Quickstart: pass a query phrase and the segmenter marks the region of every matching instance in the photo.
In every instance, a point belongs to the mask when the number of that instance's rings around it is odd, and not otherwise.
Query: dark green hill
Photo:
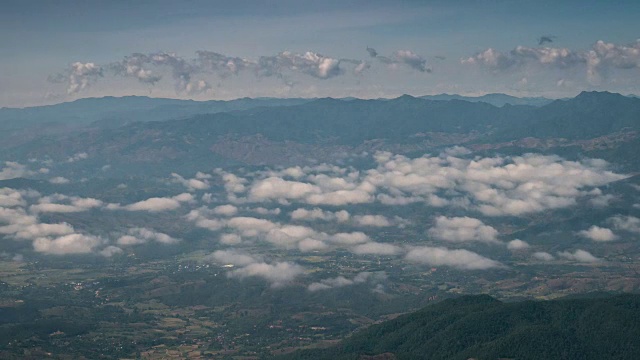
[[[531,114],[531,118],[520,126],[501,131],[496,134],[498,138],[517,139],[526,137],[547,138],[587,139],[605,135],[627,129],[640,130],[640,99],[629,97],[614,93],[604,92],[583,92],[573,99],[565,100],[558,100],[537,109]]]
[[[360,359],[364,355],[375,355],[386,354],[387,358],[408,359],[615,359],[640,359],[640,295],[623,295],[586,298],[563,299],[551,301],[528,301],[512,303],[503,303],[485,295],[464,297],[446,300],[413,313],[371,327],[350,337],[334,348],[302,351],[289,355],[285,359]]]

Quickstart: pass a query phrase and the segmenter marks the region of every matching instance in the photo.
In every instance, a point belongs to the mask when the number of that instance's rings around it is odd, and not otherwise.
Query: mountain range
[[[0,147],[0,155],[9,160],[22,160],[49,157],[54,160],[66,159],[78,153],[86,153],[90,163],[97,167],[121,164],[142,169],[146,165],[162,163],[186,167],[186,159],[199,161],[198,166],[216,167],[225,164],[251,165],[272,164],[301,164],[328,160],[360,153],[384,150],[399,153],[422,153],[447,146],[462,145],[475,150],[499,150],[503,152],[546,151],[553,148],[571,157],[584,153],[605,158],[622,155],[619,162],[630,170],[640,170],[640,162],[632,155],[640,147],[640,99],[607,92],[583,92],[574,98],[554,101],[542,106],[514,105],[495,106],[487,103],[462,100],[432,100],[405,95],[392,100],[288,99],[242,99],[229,102],[199,102],[134,97],[89,99],[48,107],[21,109],[1,109],[0,126],[5,128],[5,138]],[[22,123],[19,116],[27,116],[31,111],[33,123]],[[47,124],[58,124],[55,131],[47,131]],[[82,118],[69,115],[75,112],[88,114]]]

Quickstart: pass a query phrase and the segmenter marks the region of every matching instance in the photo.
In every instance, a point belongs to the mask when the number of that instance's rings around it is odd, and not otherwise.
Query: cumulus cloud
[[[25,239],[29,240],[43,237],[60,236],[69,235],[75,232],[74,228],[70,225],[66,223],[51,224],[41,223],[35,223],[31,224],[25,224],[16,229],[14,235],[16,239]]]
[[[568,251],[562,252],[558,252],[557,255],[568,260],[573,261],[587,263],[593,263],[601,261],[601,260],[597,258],[590,253],[584,250],[578,249],[572,253]]]
[[[415,70],[422,72],[431,72],[431,69],[427,67],[427,63],[425,59],[417,54],[409,50],[399,50],[394,53],[394,57],[397,62],[404,64]]]
[[[65,72],[48,78],[49,82],[67,82],[67,94],[73,94],[85,89],[95,82],[101,77],[103,76],[103,68],[95,63],[89,62],[85,63],[79,62],[73,62]]]
[[[555,259],[552,255],[546,252],[536,252],[532,254],[532,257],[538,260],[545,261],[551,261]]]
[[[517,239],[516,239],[507,243],[507,249],[512,250],[522,250],[527,249],[531,246],[530,245],[524,241]]]
[[[511,51],[506,53],[490,48],[478,53],[471,57],[462,60],[462,64],[474,65],[478,65],[494,71],[504,71],[512,68],[521,67],[530,64],[535,64],[543,66],[551,66],[559,68],[565,68],[586,63],[585,55],[566,48],[555,48],[545,47],[535,48],[519,46]]]
[[[59,176],[57,177],[52,178],[48,181],[52,184],[66,184],[70,183],[70,180],[64,177]]]
[[[252,217],[235,217],[230,219],[226,222],[226,226],[235,230],[243,237],[256,237],[259,235],[263,235],[267,233],[271,230],[279,228],[279,224],[270,221],[265,219],[261,219]]]
[[[329,246],[324,242],[320,240],[309,238],[305,238],[297,243],[298,248],[301,252],[305,252],[320,251],[328,249]]]
[[[317,220],[330,221],[345,222],[350,219],[350,214],[346,210],[342,210],[335,212],[328,211],[324,211],[319,208],[315,208],[310,210],[302,208],[300,208],[293,211],[290,215],[292,220],[296,220],[313,221]]]
[[[383,64],[393,67],[400,65],[404,65],[414,70],[421,72],[433,72],[427,65],[426,59],[410,50],[401,50],[395,51],[390,57],[379,55],[377,51],[374,48],[368,47],[366,49],[370,57],[375,58]]]
[[[161,51],[149,53],[132,53],[119,60],[101,65],[90,62],[74,62],[62,73],[50,76],[48,80],[53,83],[67,83],[67,93],[72,94],[80,92],[96,82],[102,77],[109,76],[132,78],[145,85],[153,86],[162,81],[166,74],[171,74],[176,92],[185,92],[191,94],[203,93],[213,89],[205,77],[209,75],[218,76],[220,80],[243,73],[252,74],[259,78],[272,76],[283,79],[292,74],[300,74],[323,80],[346,74],[345,68],[352,68],[354,74],[359,75],[370,66],[361,60],[335,58],[310,51],[299,53],[286,51],[273,55],[260,56],[256,61],[205,50],[198,50],[194,57],[184,57],[174,53]],[[403,54],[401,58],[410,66],[420,67],[419,59],[411,58],[410,54]]]
[[[249,254],[238,252],[234,250],[218,250],[205,257],[205,261],[211,261],[221,265],[245,266],[259,262],[259,260]]]
[[[226,205],[222,205],[218,206],[213,209],[213,213],[217,215],[226,216],[232,216],[238,213],[238,209],[237,207],[233,205],[228,204]]]
[[[499,157],[468,159],[442,154],[436,157],[426,155],[420,158],[410,159],[403,156],[382,152],[375,155],[379,168],[368,171],[367,181],[392,193],[433,200],[432,196],[453,191],[462,195],[450,202],[469,202],[469,207],[475,208],[487,216],[520,215],[575,205],[578,197],[594,196],[585,189],[599,186],[625,178],[625,175],[615,174],[607,169],[608,164],[601,160],[568,161],[556,156],[547,156],[534,154],[512,157]]]
[[[573,50],[565,48],[540,47],[536,48],[519,46],[508,52],[503,52],[490,48],[460,61],[464,64],[477,65],[498,72],[521,68],[533,65],[544,67],[551,67],[563,69],[577,67],[583,67],[590,82],[597,83],[613,69],[627,70],[640,68],[640,40],[627,45],[609,43],[599,40],[588,50]],[[540,45],[552,42],[552,37],[541,37],[539,41]]]
[[[250,186],[248,200],[253,201],[262,201],[273,200],[285,203],[292,201],[302,202],[313,205],[327,205],[338,206],[371,202],[373,198],[372,193],[376,190],[375,186],[366,181],[355,184],[352,177],[357,177],[358,173],[349,174],[346,178],[331,176],[324,174],[313,174],[308,176],[309,182],[287,180],[283,178],[284,173],[267,172],[270,176],[264,179],[256,179]],[[327,166],[323,170],[334,172],[335,168]],[[317,167],[314,171],[320,171],[321,167]],[[313,169],[304,169],[310,171]]]
[[[277,177],[270,177],[263,180],[260,180],[253,184],[249,192],[249,198],[258,201],[272,199],[299,199],[311,194],[317,194],[321,193],[320,187],[307,183],[295,181],[290,181]]]
[[[308,227],[295,225],[282,225],[277,228],[271,229],[265,236],[265,240],[278,246],[288,248],[294,248],[301,240],[308,239],[312,239],[318,235],[316,231]]]
[[[370,240],[369,236],[362,232],[351,232],[349,233],[339,233],[332,235],[329,239],[330,242],[340,245],[355,245],[369,242]]]
[[[102,243],[101,239],[92,235],[78,234],[76,233],[53,238],[38,238],[34,240],[33,245],[35,251],[47,254],[59,255],[91,253],[93,249]]]
[[[187,202],[191,202],[194,200],[193,195],[188,193],[184,193],[173,197],[157,197],[151,198],[128,205],[124,207],[125,210],[132,211],[139,211],[158,212],[178,209],[181,205],[181,203]]]
[[[210,51],[203,50],[196,52],[197,56],[197,60],[201,68],[206,71],[217,74],[223,78],[232,74],[236,75],[240,72],[245,70],[252,69],[256,63],[250,60],[237,57],[232,57],[222,54]]]
[[[393,225],[392,221],[386,217],[381,215],[358,215],[353,217],[354,223],[360,226],[383,227],[387,227]]]
[[[176,173],[171,173],[174,182],[179,183],[186,187],[189,191],[204,190],[209,189],[210,185],[206,177],[202,178],[198,178],[186,179],[180,175]],[[204,175],[206,174],[201,174]]]
[[[222,234],[219,239],[220,243],[227,245],[234,245],[242,243],[242,239],[239,235],[231,233],[226,233],[228,234]]]
[[[353,253],[360,255],[395,255],[401,252],[402,250],[400,247],[392,244],[373,242],[369,242],[367,243],[355,246],[351,249]]]
[[[618,237],[609,229],[600,227],[593,225],[589,229],[580,231],[579,235],[597,242],[606,242],[615,240]]]
[[[25,206],[26,202],[21,192],[10,188],[0,188],[0,207],[10,207]]]
[[[71,213],[87,211],[91,209],[101,207],[103,202],[94,198],[85,198],[74,196],[70,196],[59,194],[54,194],[49,196],[43,197],[38,200],[38,203],[30,206],[30,211],[36,213],[43,213],[47,212],[52,213]]]
[[[447,266],[463,270],[481,270],[502,267],[500,263],[470,251],[461,249],[456,250],[452,250],[442,247],[430,247],[424,246],[422,247],[416,247],[409,250],[405,258],[407,261],[419,264],[423,264],[431,266]]]
[[[108,246],[99,251],[100,255],[101,255],[108,258],[119,254],[123,253],[122,249],[116,246]]]
[[[215,215],[212,210],[205,207],[200,207],[202,208],[191,210],[185,217],[187,220],[192,222],[198,227],[208,229],[212,231],[216,231],[220,229],[225,226],[225,221],[215,218],[210,217]]]
[[[314,282],[308,286],[308,290],[312,292],[347,286],[354,284],[354,281],[346,278],[342,276],[335,277],[337,278],[324,279],[319,282]]]
[[[0,180],[6,180],[15,178],[24,177],[30,176],[34,174],[34,172],[29,170],[26,165],[15,162],[8,161],[3,164],[5,165],[0,171]]]
[[[86,159],[88,158],[88,154],[86,152],[82,152],[73,155],[67,159],[67,162],[71,163]]]
[[[152,230],[147,228],[135,227],[127,230],[127,234],[120,237],[117,241],[118,245],[125,246],[132,245],[136,245],[146,243],[150,241],[154,241],[163,244],[173,244],[179,241],[178,240],[166,234]]]
[[[438,216],[435,220],[435,224],[429,231],[429,235],[437,239],[452,242],[456,242],[477,241],[489,243],[497,243],[498,231],[492,227],[484,224],[478,219],[467,217],[454,217],[450,218],[443,216]]]
[[[293,282],[296,278],[304,273],[304,268],[297,264],[289,262],[278,262],[271,264],[261,262],[263,263],[253,263],[241,268],[229,272],[228,275],[231,278],[235,278],[258,277],[263,279],[270,283],[273,288],[277,288],[285,286]]]
[[[608,219],[613,225],[616,230],[624,231],[633,233],[640,234],[640,218],[635,217],[631,216],[626,216],[618,215]]]
[[[376,284],[385,280],[387,277],[386,272],[382,271],[380,272],[361,272],[357,274],[351,279],[341,276],[333,278],[323,279],[318,282],[311,283],[307,288],[309,292],[313,292],[348,286],[365,283]]]
[[[282,76],[283,71],[297,72],[321,79],[328,79],[343,74],[344,70],[342,69],[340,60],[309,51],[301,54],[285,51],[273,56],[263,56],[258,60],[257,67],[257,73],[261,76]]]

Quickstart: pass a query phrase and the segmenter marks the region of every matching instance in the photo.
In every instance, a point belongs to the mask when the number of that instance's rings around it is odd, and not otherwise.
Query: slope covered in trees
[[[415,359],[636,359],[640,358],[640,295],[626,295],[547,301],[527,301],[512,303],[504,303],[485,295],[479,295],[447,300],[407,315],[371,327],[348,338],[336,347],[320,350],[310,350],[294,353],[287,359],[359,359],[378,354],[380,358]]]

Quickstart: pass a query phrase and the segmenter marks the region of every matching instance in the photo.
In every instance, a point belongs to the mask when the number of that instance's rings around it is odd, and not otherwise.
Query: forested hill
[[[322,350],[308,350],[288,355],[286,359],[465,359],[640,359],[640,295],[627,294],[607,297],[504,303],[486,295],[468,296],[446,300],[418,311],[371,327],[350,337],[335,347]]]

